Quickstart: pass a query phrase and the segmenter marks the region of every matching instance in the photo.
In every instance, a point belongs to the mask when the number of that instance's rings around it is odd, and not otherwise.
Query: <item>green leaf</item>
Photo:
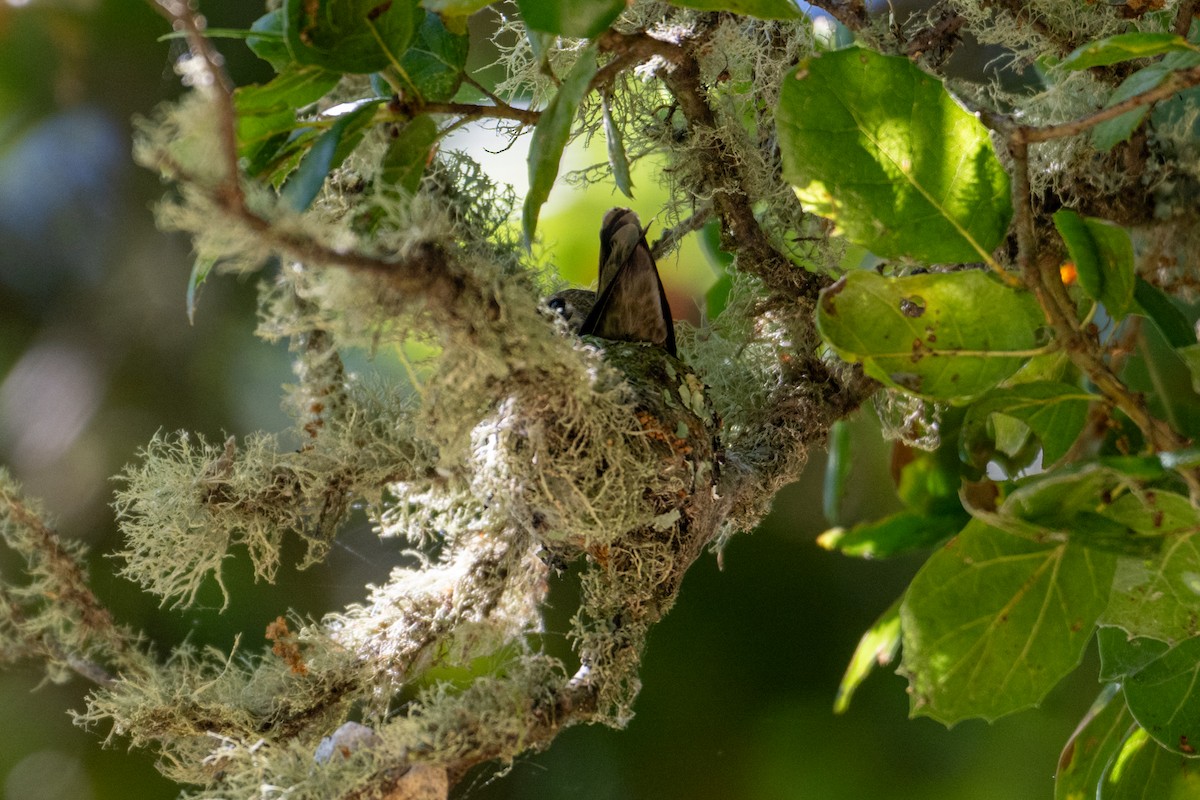
[[[964,462],[983,468],[994,452],[993,437],[988,434],[989,421],[994,414],[1000,414],[1020,420],[1028,426],[1042,443],[1043,463],[1048,466],[1063,456],[1078,436],[1086,422],[1088,407],[1097,397],[1074,386],[1047,381],[1026,383],[1012,387],[992,390],[968,407],[961,433],[961,451]]]
[[[312,66],[294,66],[279,74],[266,84],[245,86],[234,90],[235,109],[239,115],[256,114],[269,114],[281,111],[290,111],[294,117],[296,111],[314,103],[330,91],[340,79],[336,73]]]
[[[209,257],[210,258],[198,258],[194,263],[190,274],[186,292],[186,307],[189,324],[194,324],[194,315],[198,300],[199,291],[211,271],[215,266],[218,259]]]
[[[1197,343],[1195,331],[1183,313],[1165,293],[1138,276],[1135,282],[1134,296],[1140,312],[1149,317],[1172,348],[1183,348]]]
[[[528,27],[534,30],[574,38],[593,38],[607,29],[626,7],[626,0],[517,0],[517,4]]]
[[[1011,536],[973,519],[958,537],[933,554],[912,581],[901,608],[904,653],[902,670],[910,679],[911,713],[931,716],[947,724],[971,717],[991,719],[1038,704],[1056,683],[1079,663],[1096,621],[1106,604],[1116,557],[1068,544],[1044,545]]]
[[[302,123],[297,122],[297,112],[319,100],[335,87],[339,79],[338,74],[315,66],[291,65],[266,84],[242,87],[235,90],[233,96],[235,109],[237,113],[236,128],[239,155],[257,166],[273,157],[273,153],[263,153],[264,148],[271,150]]]
[[[1109,107],[1132,97],[1158,87],[1172,72],[1200,65],[1200,52],[1172,52],[1159,62],[1137,71],[1124,80],[1111,95],[1105,107]],[[1092,132],[1093,146],[1102,151],[1108,151],[1117,144],[1128,139],[1139,126],[1148,112],[1148,106],[1143,106],[1096,125]]]
[[[1200,766],[1194,759],[1181,757],[1158,745],[1143,728],[1135,726],[1121,743],[1115,758],[1111,760],[1101,782],[1097,797],[1101,800],[1193,800],[1200,795]]]
[[[1121,627],[1102,625],[1097,629],[1097,641],[1101,664],[1099,680],[1118,682],[1139,671],[1148,664],[1162,655],[1171,647],[1169,643],[1146,637],[1130,637]]]
[[[805,60],[784,83],[777,114],[784,178],[795,186],[797,195],[815,213],[833,219],[845,237],[884,258],[908,257],[930,263],[987,261],[1006,233],[1011,215],[1008,176],[994,153],[987,128],[957,104],[941,83],[904,58],[885,56],[863,48],[852,47]]]
[[[629,164],[624,147],[622,133],[612,117],[610,96],[606,91],[602,96],[602,110],[608,158],[614,181],[618,189],[629,198],[633,199]]]
[[[1117,756],[1123,741],[1131,729],[1137,728],[1116,684],[1107,684],[1073,733],[1059,758],[1055,781],[1055,800],[1080,800],[1099,797],[1097,791],[1107,771]]]
[[[897,599],[861,637],[837,691],[834,706],[834,713],[840,714],[848,710],[853,694],[858,687],[875,668],[885,666],[893,661],[900,645],[901,631],[899,611],[901,600]]]
[[[428,11],[448,17],[463,17],[468,16],[488,6],[493,0],[423,0],[423,6]]]
[[[1030,293],[1010,288],[991,275],[978,271],[922,274],[889,279],[872,272],[856,270],[821,292],[816,323],[823,339],[846,361],[863,363],[866,373],[886,384],[917,395],[939,400],[977,396],[1015,373],[1041,343],[1038,338],[1045,319]]]
[[[958,514],[950,513],[930,514],[916,511],[904,510],[879,519],[857,524],[850,529],[834,528],[827,530],[818,537],[818,544],[828,550],[836,550],[848,556],[872,559],[893,557],[927,549],[957,533],[969,519],[965,512]]]
[[[803,18],[803,14],[792,0],[669,0],[673,5],[705,11],[728,11],[736,14],[752,16],[762,19],[777,19],[786,20]]]
[[[1135,272],[1133,248],[1128,232],[1113,223],[1090,217],[1083,217],[1068,208],[1054,213],[1053,220],[1066,245],[1078,272],[1080,284],[1092,299],[1102,302],[1112,318],[1119,320],[1133,309]]]
[[[1150,57],[1176,51],[1192,51],[1197,50],[1183,36],[1167,33],[1143,32],[1131,32],[1108,37],[1079,47],[1062,60],[1059,66],[1069,70],[1080,70],[1100,66],[1105,66],[1133,59]]]
[[[1183,755],[1196,755],[1195,743],[1200,743],[1200,638],[1191,638],[1177,644],[1130,676],[1124,683],[1124,692],[1130,711],[1139,724],[1163,747]]]
[[[251,25],[250,30],[264,35],[247,37],[246,45],[255,55],[271,64],[276,72],[281,72],[293,61],[284,39],[283,16],[281,11],[276,9],[259,18]]]
[[[383,159],[380,180],[385,186],[401,188],[411,194],[417,192],[425,169],[429,162],[431,151],[439,136],[437,124],[428,115],[422,115],[409,122],[391,142]]]
[[[1191,377],[1193,391],[1200,395],[1200,344],[1191,344],[1177,349],[1176,352],[1187,367]]]
[[[526,246],[531,247],[541,206],[545,203],[557,176],[562,155],[568,140],[579,106],[586,94],[591,80],[597,71],[596,51],[593,45],[584,50],[541,115],[532,135],[529,152],[529,189],[523,208],[523,227]]]
[[[284,0],[283,30],[289,51],[295,61],[345,73],[372,73],[397,63],[407,48],[420,19],[415,0]]]
[[[345,159],[361,139],[366,126],[370,124],[380,101],[368,101],[355,109],[338,117],[330,127],[319,136],[301,159],[295,171],[286,180],[280,191],[281,200],[295,211],[304,211],[316,197],[329,173]]]
[[[426,13],[411,45],[400,61],[401,68],[400,79],[420,97],[427,101],[438,102],[450,100],[457,91],[463,80],[464,69],[468,53],[469,35],[452,33],[437,14]]]
[[[838,524],[841,518],[841,511],[852,463],[851,431],[848,422],[843,419],[837,421],[830,427],[826,450],[827,455],[823,489],[823,509],[826,520],[832,524]]]
[[[1163,512],[1161,517],[1151,512],[1151,520],[1162,520],[1158,533],[1168,536],[1161,551],[1151,558],[1122,558],[1117,567],[1110,604],[1104,615],[1104,623],[1119,626],[1131,636],[1148,637],[1168,642],[1176,642],[1200,635],[1200,537],[1200,518],[1195,510],[1184,510],[1186,498],[1166,492],[1154,492],[1155,508]]]

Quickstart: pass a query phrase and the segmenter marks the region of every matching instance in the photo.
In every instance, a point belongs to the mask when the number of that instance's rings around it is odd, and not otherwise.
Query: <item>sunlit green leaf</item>
[[[1054,222],[1076,267],[1080,284],[1090,297],[1103,303],[1111,317],[1119,320],[1133,308],[1135,275],[1133,246],[1127,231],[1119,226],[1103,220],[1082,216],[1069,209],[1062,209],[1053,215]]]
[[[286,139],[287,135],[303,124],[297,121],[297,112],[325,96],[338,82],[339,74],[313,66],[291,65],[266,84],[241,87],[234,91],[234,104],[237,114],[236,127],[239,155],[249,160],[251,174],[255,174],[275,156],[274,152],[262,152],[264,148],[272,151]]]
[[[523,227],[526,247],[532,244],[540,209],[547,199],[558,173],[560,161],[580,104],[597,69],[595,46],[584,50],[541,116],[532,135],[529,152],[529,190],[523,208]]]
[[[579,38],[592,38],[605,31],[626,7],[626,0],[517,0],[517,4],[528,27],[535,30],[558,35]]]
[[[902,604],[903,670],[910,682],[912,712],[950,723],[971,717],[994,718],[1038,704],[1056,683],[1079,663],[1096,621],[1106,604],[1116,557],[1067,543],[1044,545],[1009,535],[973,519],[960,535],[932,555],[913,580]]]
[[[823,339],[846,361],[861,362],[869,375],[889,385],[929,398],[946,399],[979,395],[1014,373],[1039,345],[1039,331],[1045,320],[1031,294],[1010,288],[993,276],[977,271],[913,275],[899,278],[887,278],[871,272],[855,271],[821,293],[816,323]]]
[[[875,668],[885,666],[894,660],[900,645],[901,633],[899,612],[901,600],[897,599],[861,637],[837,691],[834,706],[834,713],[841,714],[848,710],[853,695],[858,687]]]
[[[1151,32],[1133,32],[1114,35],[1086,44],[1076,49],[1060,62],[1060,66],[1069,70],[1079,70],[1099,66],[1105,66],[1133,59],[1155,56],[1170,52],[1196,50],[1183,36],[1169,33]]]
[[[987,260],[1006,234],[1011,215],[1008,176],[994,153],[987,128],[955,102],[941,83],[904,58],[884,56],[863,48],[853,47],[807,59],[784,82],[776,118],[785,175],[809,210],[833,220],[848,239],[885,258],[908,257],[927,262],[974,262]]]
[[[1185,758],[1162,747],[1141,726],[1135,726],[1120,744],[1116,755],[1110,762],[1101,780],[1097,796],[1098,800],[1193,800],[1200,795],[1200,763],[1191,758]]]
[[[705,11],[726,11],[738,14],[752,16],[762,19],[799,19],[803,16],[794,0],[669,0],[673,5]]]
[[[968,520],[967,514],[942,513],[936,514],[905,510],[881,518],[859,523],[849,529],[835,528],[826,531],[818,537],[818,544],[828,550],[836,550],[848,556],[873,559],[892,557],[927,549],[957,533]]]
[[[1097,797],[1097,789],[1111,763],[1115,760],[1121,744],[1131,729],[1136,727],[1116,684],[1107,684],[1083,718],[1060,755],[1055,780],[1054,800],[1080,800]]]
[[[397,63],[407,48],[423,13],[417,6],[415,0],[284,0],[283,30],[289,51],[295,61],[345,73],[372,73]]]

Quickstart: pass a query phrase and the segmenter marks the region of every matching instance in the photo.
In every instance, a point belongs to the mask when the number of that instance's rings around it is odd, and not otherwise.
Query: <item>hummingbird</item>
[[[594,293],[583,290],[566,290],[551,297],[547,304],[566,318],[569,327],[583,335],[592,335],[611,340],[648,342],[662,347],[673,356],[677,355],[671,311],[646,236],[647,227],[643,228],[636,213],[626,208],[613,208],[605,214],[600,231],[598,290]]]

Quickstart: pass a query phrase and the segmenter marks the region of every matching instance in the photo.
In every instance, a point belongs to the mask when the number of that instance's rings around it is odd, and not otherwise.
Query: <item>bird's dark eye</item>
[[[565,300],[561,298],[554,298],[549,300],[547,304],[549,308],[561,314],[565,314],[566,306]]]

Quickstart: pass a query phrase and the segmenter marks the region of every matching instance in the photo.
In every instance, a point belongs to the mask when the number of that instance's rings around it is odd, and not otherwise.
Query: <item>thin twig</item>
[[[713,210],[711,205],[706,204],[687,219],[668,229],[655,241],[651,248],[651,255],[656,259],[660,259],[678,243],[685,235],[701,228],[712,218]]]
[[[233,102],[234,85],[223,67],[223,59],[203,32],[199,19],[194,11],[185,0],[151,0],[154,7],[171,22],[173,29],[185,31],[191,55],[202,60],[210,81],[208,85],[217,109],[218,124],[221,140],[221,150],[225,166],[225,176],[219,191],[226,196],[229,204],[245,206],[245,197],[241,187],[236,131],[236,114]]]
[[[1015,129],[1013,135],[1028,143],[1040,142],[1077,135],[1099,124],[1117,117],[1131,110],[1152,104],[1169,97],[1184,89],[1200,84],[1200,66],[1171,73],[1159,86],[1131,97],[1114,105],[1082,118],[1059,124],[1039,127],[1031,126],[1021,126]]]
[[[1096,387],[1104,398],[1122,411],[1142,432],[1150,446],[1157,452],[1181,449],[1189,444],[1188,440],[1149,412],[1143,396],[1130,390],[1118,377],[1099,351],[1099,343],[1078,324],[1072,303],[1062,283],[1058,268],[1058,258],[1042,257],[1033,214],[1027,140],[1022,137],[1022,128],[1014,129],[1008,143],[1013,160],[1012,199],[1018,250],[1016,260],[1026,285],[1036,298],[1058,341],[1074,364]],[[1200,498],[1200,470],[1182,469],[1178,472],[1188,486],[1193,498]]]

